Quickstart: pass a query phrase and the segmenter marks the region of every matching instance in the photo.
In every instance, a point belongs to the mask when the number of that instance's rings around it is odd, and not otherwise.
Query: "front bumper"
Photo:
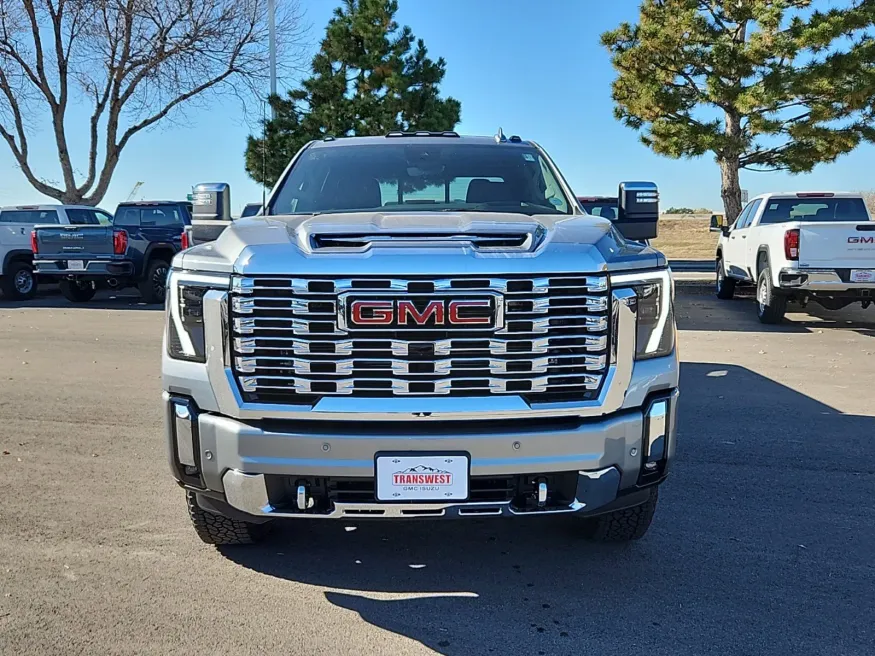
[[[210,289],[203,299],[206,363],[171,359],[164,348],[163,372],[170,464],[177,481],[197,494],[203,508],[251,521],[263,521],[272,518],[412,517],[539,514],[548,512],[591,513],[622,507],[622,499],[641,499],[639,491],[664,480],[674,453],[678,376],[678,355],[635,361],[637,306],[635,291],[619,286],[612,291],[610,363],[597,400],[569,403],[531,403],[513,394],[478,397],[323,398],[313,405],[276,405],[244,401],[231,371],[227,335],[228,293]],[[465,452],[470,458],[471,485],[501,478],[510,490],[506,496],[448,504],[377,503],[372,489],[377,452]],[[310,506],[310,489],[337,490],[337,483],[352,483],[360,493],[355,499],[325,493]],[[546,503],[532,506],[530,494],[546,480],[548,486]],[[295,503],[302,488],[303,502]]]
[[[664,480],[676,447],[677,389],[652,396],[643,409],[623,412],[595,420],[445,422],[440,424],[388,423],[372,426],[331,424],[322,426],[315,422],[245,422],[199,411],[189,399],[165,394],[170,463],[179,483],[248,516],[267,518],[421,517],[498,516],[570,512],[592,512],[615,501],[618,497]],[[504,498],[456,503],[377,503],[372,494],[349,501],[321,497],[315,507],[295,507],[294,492],[300,485],[312,490],[331,480],[357,481],[366,487],[375,475],[375,455],[380,452],[464,452],[469,455],[472,490],[476,481],[515,476],[525,481],[577,479],[573,490],[552,496],[549,503],[532,506],[516,488]]]

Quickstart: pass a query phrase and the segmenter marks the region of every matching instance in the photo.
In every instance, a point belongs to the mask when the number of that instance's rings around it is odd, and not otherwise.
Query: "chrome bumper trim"
[[[318,513],[310,511],[298,512],[278,511],[269,503],[264,474],[249,474],[236,470],[228,470],[222,478],[227,503],[237,510],[255,516],[286,519],[359,519],[367,518],[388,519],[441,518],[499,516],[523,516],[572,513],[584,510],[589,507],[586,502],[577,499],[567,506],[541,508],[526,510],[514,508],[509,501],[500,502],[425,503],[405,504],[377,503],[335,503],[329,512]],[[592,472],[580,471],[579,476],[596,485],[601,481],[616,494],[619,472],[614,466]],[[603,494],[596,496],[600,501],[591,508],[597,507],[610,500]]]
[[[875,290],[875,283],[871,282],[856,283],[843,281],[835,270],[824,270],[790,269],[786,268],[779,271],[779,280],[780,288],[784,290],[825,291],[844,291],[856,289],[866,289]],[[797,278],[803,281],[797,284],[784,279],[787,277]]]
[[[546,403],[529,405],[521,396],[511,394],[474,397],[363,398],[359,397],[324,397],[314,405],[281,405],[244,402],[230,366],[227,324],[228,292],[210,290],[204,297],[204,313],[207,350],[207,374],[221,414],[242,419],[282,418],[287,419],[408,421],[414,416],[425,421],[483,419],[486,411],[491,419],[506,419],[526,417],[595,417],[613,413],[621,408],[632,377],[637,323],[637,296],[631,288],[619,288],[612,291],[610,361],[598,399],[581,403]]]

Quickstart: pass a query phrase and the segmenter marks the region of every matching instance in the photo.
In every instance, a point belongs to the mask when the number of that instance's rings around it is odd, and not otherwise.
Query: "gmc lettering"
[[[357,299],[350,303],[350,323],[359,326],[424,326],[428,325],[441,326],[455,325],[464,326],[490,326],[494,320],[491,299],[432,299],[420,310],[414,302],[406,299],[392,300],[379,300]]]

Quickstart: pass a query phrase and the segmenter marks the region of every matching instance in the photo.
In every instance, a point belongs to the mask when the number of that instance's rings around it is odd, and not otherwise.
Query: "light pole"
[[[268,17],[269,39],[269,56],[270,78],[270,92],[271,96],[276,95],[277,91],[276,68],[276,13],[275,0],[268,0]],[[274,117],[274,112],[271,106],[271,113],[273,119]]]

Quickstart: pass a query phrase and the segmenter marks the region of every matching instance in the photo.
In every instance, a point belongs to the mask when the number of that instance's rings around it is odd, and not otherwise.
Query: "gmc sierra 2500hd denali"
[[[163,379],[170,467],[186,493],[191,519],[200,539],[217,545],[257,541],[272,520],[530,517],[565,513],[580,521],[581,534],[600,540],[628,540],[643,537],[656,510],[658,485],[665,479],[674,454],[678,379],[672,281],[663,255],[635,241],[655,236],[659,194],[651,183],[621,184],[617,222],[587,215],[549,157],[537,144],[514,137],[467,137],[446,133],[390,133],[384,137],[330,138],[308,144],[295,157],[273,191],[263,216],[235,221],[214,242],[190,248],[174,257],[168,284]]]

